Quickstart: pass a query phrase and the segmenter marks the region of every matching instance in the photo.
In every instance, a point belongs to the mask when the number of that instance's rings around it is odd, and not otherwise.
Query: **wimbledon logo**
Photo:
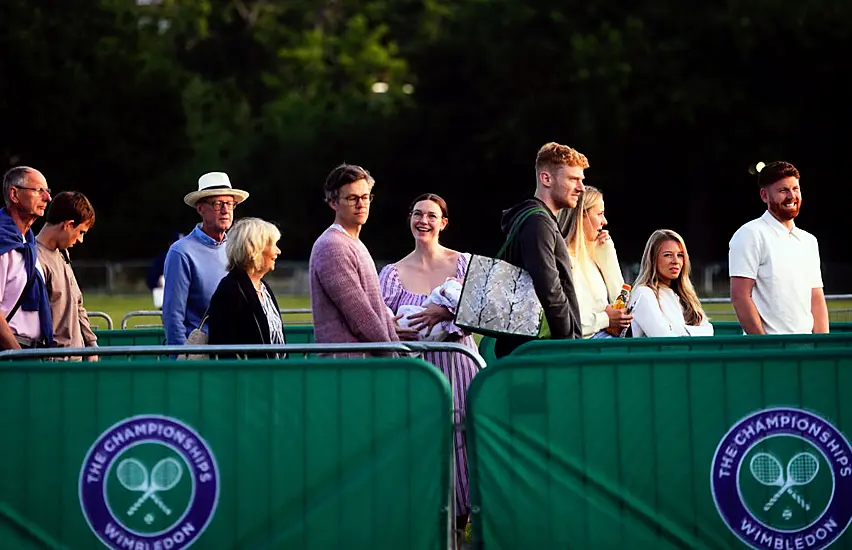
[[[797,550],[826,548],[840,537],[852,519],[852,448],[842,433],[826,420],[805,410],[790,408],[774,408],[755,412],[735,424],[719,443],[713,460],[711,486],[716,507],[728,527],[743,542],[754,549]]]
[[[219,476],[214,457],[207,443],[190,427],[173,418],[155,415],[142,415],[122,420],[103,432],[87,453],[80,473],[79,496],[84,516],[95,535],[110,549],[124,549],[165,550],[188,547],[196,541],[212,519],[218,502]]]

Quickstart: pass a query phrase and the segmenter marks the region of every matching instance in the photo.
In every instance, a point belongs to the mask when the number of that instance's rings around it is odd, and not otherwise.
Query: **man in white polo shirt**
[[[767,204],[767,211],[759,218],[743,225],[731,238],[729,252],[729,273],[731,281],[731,300],[740,324],[747,334],[827,333],[829,328],[828,312],[823,290],[818,243],[813,235],[795,226],[794,220],[798,215],[802,201],[799,171],[789,162],[773,162],[765,166],[759,173],[758,182],[761,200]]]

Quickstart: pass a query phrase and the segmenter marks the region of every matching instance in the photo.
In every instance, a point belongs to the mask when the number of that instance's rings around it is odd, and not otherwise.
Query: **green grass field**
[[[122,318],[130,311],[154,310],[152,299],[150,295],[126,295],[86,294],[84,300],[87,310],[107,313],[112,319],[116,329],[120,328]],[[852,301],[829,301],[830,317],[833,322],[845,321],[852,322]],[[713,322],[736,321],[733,310],[729,304],[708,304],[704,306]],[[283,309],[302,309],[310,307],[309,297],[305,296],[278,296],[279,306]],[[161,320],[157,317],[134,317],[127,326],[131,327],[142,324],[160,324]],[[294,314],[285,316],[285,321],[292,322],[309,322],[310,314]],[[106,328],[105,321],[93,317],[92,322],[97,324],[99,328]]]

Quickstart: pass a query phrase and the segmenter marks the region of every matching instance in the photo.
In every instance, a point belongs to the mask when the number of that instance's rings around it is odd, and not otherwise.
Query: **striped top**
[[[260,302],[268,323],[270,338],[270,344],[285,344],[283,333],[283,326],[280,313],[268,291],[266,285],[261,285],[262,296]]]
[[[435,365],[446,377],[448,381],[454,388],[454,422],[462,422],[466,404],[467,389],[477,371],[477,367],[473,360],[465,356],[451,352],[428,352],[423,354],[423,359]],[[404,288],[398,274],[396,264],[391,264],[384,267],[379,275],[382,297],[386,305],[395,312],[403,305],[411,305],[424,306],[429,294],[413,293]],[[468,464],[466,452],[466,443],[460,431],[455,431],[456,458],[456,478],[455,487],[456,493],[457,515],[467,515],[470,511],[470,504]],[[447,341],[457,342],[476,350],[477,346],[472,335],[462,330],[451,321],[443,321],[442,328],[449,334]],[[463,281],[468,266],[469,254],[460,254],[457,263],[456,278]]]

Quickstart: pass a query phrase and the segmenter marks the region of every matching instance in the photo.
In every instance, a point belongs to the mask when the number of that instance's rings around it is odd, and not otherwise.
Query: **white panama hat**
[[[245,191],[232,188],[228,175],[223,172],[212,172],[202,175],[198,181],[199,190],[187,194],[184,198],[184,202],[189,206],[194,208],[199,200],[207,197],[214,196],[229,195],[235,198],[236,203],[241,203],[249,197],[249,193]]]

